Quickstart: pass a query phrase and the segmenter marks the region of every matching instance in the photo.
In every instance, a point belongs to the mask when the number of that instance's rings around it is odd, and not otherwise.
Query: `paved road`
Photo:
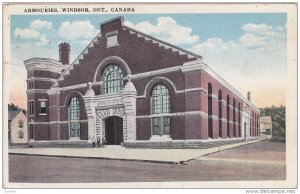
[[[285,144],[281,143],[267,142],[264,141],[235,148],[206,156],[190,162],[188,165],[177,165],[154,163],[97,159],[69,158],[34,156],[9,155],[9,164],[10,182],[57,183],[69,183],[112,182],[129,182],[184,181],[205,181],[246,180],[280,180],[285,179]]]

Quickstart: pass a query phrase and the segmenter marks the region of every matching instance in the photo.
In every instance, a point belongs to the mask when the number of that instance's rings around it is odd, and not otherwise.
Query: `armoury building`
[[[259,110],[250,101],[250,92],[247,99],[204,63],[201,56],[155,38],[123,25],[123,17],[118,17],[101,24],[100,31],[73,63],[69,65],[70,47],[69,43],[60,43],[59,48],[59,61],[46,58],[32,58],[24,61],[27,71],[27,85],[29,144],[33,146],[76,146],[81,147],[90,146],[93,140],[98,137],[107,139],[107,144],[114,145],[122,145],[126,147],[154,147],[158,148],[169,147],[195,147],[200,148],[215,145],[251,140],[259,137]]]

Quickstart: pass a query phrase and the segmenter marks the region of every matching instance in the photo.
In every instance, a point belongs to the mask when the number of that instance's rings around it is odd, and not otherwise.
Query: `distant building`
[[[127,147],[153,146],[160,147],[164,145],[178,147],[197,144],[203,140],[237,142],[259,138],[259,109],[250,101],[251,97],[250,91],[247,99],[202,61],[201,56],[150,36],[124,25],[122,16],[100,24],[100,31],[73,63],[69,64],[70,48],[69,43],[60,43],[59,48],[59,61],[45,58],[32,58],[24,61],[27,72],[27,95],[30,144],[47,143],[57,142],[63,144],[92,144],[93,139],[105,137],[108,145],[123,145]]]
[[[27,118],[23,111],[21,110],[11,110],[10,112],[9,110],[8,121],[8,132],[9,144],[23,144],[28,142],[28,137],[27,122]]]
[[[260,117],[260,121],[261,137],[264,138],[272,138],[272,120],[271,116],[263,116],[265,117]]]

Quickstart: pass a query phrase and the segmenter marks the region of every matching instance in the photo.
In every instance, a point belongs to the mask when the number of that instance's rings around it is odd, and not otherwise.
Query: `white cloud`
[[[88,40],[96,36],[98,32],[95,28],[90,22],[91,21],[88,20],[84,21],[71,21],[73,22],[67,21],[63,22],[58,30],[58,34],[63,38],[66,40],[78,40],[76,39],[83,40]]]
[[[249,23],[244,25],[243,24],[242,29],[246,32],[254,33],[259,34],[263,34],[264,32],[272,30],[272,26],[269,26],[265,24],[257,24]]]
[[[179,25],[173,18],[169,17],[159,17],[156,24],[154,25],[146,21],[142,22],[139,23],[135,25],[129,21],[125,21],[125,25],[129,27],[131,27],[140,31],[158,38],[170,43],[178,45],[183,44],[194,44],[199,40],[199,36],[197,35],[192,35],[192,28]]]
[[[14,36],[20,40],[27,41],[28,41],[28,43],[35,45],[43,46],[48,44],[51,43],[51,42],[48,35],[46,34],[49,34],[53,32],[52,26],[52,22],[45,21],[39,20],[34,20],[30,22],[29,27],[23,29],[19,28],[16,28],[14,31]]]
[[[33,29],[40,30],[45,29],[50,30],[48,29],[52,29],[52,22],[45,21],[39,20],[33,20],[35,21],[31,21],[30,24],[30,28]]]
[[[41,37],[41,33],[33,29],[26,28],[22,29],[20,28],[16,28],[14,32],[15,37],[23,39],[33,39],[37,40]]]
[[[266,24],[256,24],[250,23],[242,26],[242,30],[244,30],[245,34],[239,38],[240,42],[244,47],[249,48],[257,48],[263,50],[273,50],[282,46],[285,46],[281,43],[286,42],[286,31],[283,27],[279,26],[276,27],[270,26]]]
[[[225,42],[220,38],[210,38],[201,43],[196,45],[191,48],[191,50],[195,52],[200,54],[205,53],[217,53],[222,52],[225,50],[233,49],[233,48],[237,46],[233,41]]]
[[[244,35],[239,38],[241,39],[239,39],[242,45],[248,48],[256,48],[264,46],[267,44],[266,39],[265,37],[261,36],[257,36],[254,34],[249,33],[245,33]]]

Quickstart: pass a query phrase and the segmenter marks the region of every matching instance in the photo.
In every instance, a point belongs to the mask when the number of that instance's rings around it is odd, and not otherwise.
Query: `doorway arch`
[[[121,144],[123,141],[123,118],[121,117],[115,116],[111,116],[105,119],[105,135],[107,143],[107,145],[121,145]]]

